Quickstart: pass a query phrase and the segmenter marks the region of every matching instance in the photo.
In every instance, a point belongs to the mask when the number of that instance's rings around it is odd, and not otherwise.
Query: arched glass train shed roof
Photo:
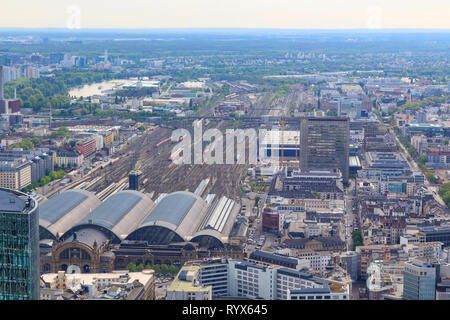
[[[203,199],[193,193],[185,191],[180,191],[169,194],[163,198],[143,221],[138,228],[127,237],[127,240],[136,240],[147,241],[153,244],[167,244],[173,242],[189,241],[202,221],[206,213],[207,205]]]
[[[49,199],[40,206],[39,222],[40,228],[40,239],[56,239],[57,234],[61,235],[68,231],[71,227],[79,222],[89,214],[89,212],[100,206],[101,202],[93,193],[83,190],[67,190]]]
[[[64,240],[72,236],[74,232],[81,232],[83,229],[83,234],[87,233],[86,229],[94,229],[102,231],[109,239],[112,239],[113,243],[118,243],[127,237],[129,233],[136,229],[147,216],[154,206],[153,201],[146,195],[140,192],[131,190],[127,190],[116,193],[107,199],[99,206],[77,224],[65,233],[62,237]]]

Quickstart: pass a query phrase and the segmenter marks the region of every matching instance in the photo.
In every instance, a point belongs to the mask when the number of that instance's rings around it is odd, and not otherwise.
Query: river
[[[74,96],[78,98],[81,97],[88,97],[96,95],[102,95],[106,94],[105,91],[109,91],[117,86],[123,85],[127,80],[107,80],[109,81],[104,81],[91,84],[80,87],[72,88],[69,92],[70,97]]]

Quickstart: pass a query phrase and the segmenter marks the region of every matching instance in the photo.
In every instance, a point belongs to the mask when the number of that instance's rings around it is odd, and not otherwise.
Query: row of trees
[[[421,169],[426,175],[427,180],[431,183],[438,183],[436,182],[440,179],[430,172],[426,166],[426,162],[428,161],[428,157],[425,155],[423,155],[418,158],[418,164]]]
[[[352,236],[353,244],[353,250],[358,246],[363,246],[363,242],[362,237],[360,231],[357,230],[353,230],[351,236]]]
[[[29,150],[40,144],[44,141],[44,139],[40,137],[29,137],[21,140],[21,141],[8,146],[7,148],[8,150],[16,148],[21,148],[25,150]],[[55,131],[47,135],[47,138],[52,139],[52,138],[65,137],[69,137],[69,132],[68,128],[64,127],[60,127]]]
[[[420,101],[408,103],[402,105],[390,111],[389,114],[391,115],[399,111],[404,110],[419,110],[424,106],[435,103],[441,103],[449,99],[450,97],[450,96],[445,96],[443,97],[430,97]]]
[[[396,132],[398,138],[402,144],[403,144],[415,161],[417,161],[420,168],[425,175],[425,176],[430,183],[437,183],[438,179],[434,174],[429,171],[425,164],[427,161],[427,157],[425,156],[420,156],[419,158],[419,155],[415,148],[413,147],[408,139],[402,135],[398,127],[394,127],[394,131]]]
[[[167,264],[163,264],[159,265],[159,264],[153,266],[149,264],[145,265],[141,264],[137,265],[133,263],[129,263],[127,266],[127,270],[130,272],[140,272],[145,269],[154,270],[156,274],[166,274],[168,273],[172,275],[176,275],[180,268],[174,265],[167,266]]]
[[[448,207],[450,207],[450,182],[449,182],[442,184],[441,187],[440,186],[438,193],[441,197]]]
[[[34,182],[29,185],[22,190],[25,192],[29,192],[37,188],[45,185],[55,180],[62,179],[66,174],[65,170],[60,169],[59,170],[50,172],[50,173],[42,178],[37,182]]]
[[[66,127],[59,127],[57,130],[47,135],[48,138],[51,139],[61,137],[69,137],[69,129]]]
[[[8,146],[7,149],[20,148],[25,149],[23,150],[28,150],[32,149],[37,145],[41,143],[42,143],[43,139],[38,137],[34,137],[32,138],[25,138],[21,141]]]

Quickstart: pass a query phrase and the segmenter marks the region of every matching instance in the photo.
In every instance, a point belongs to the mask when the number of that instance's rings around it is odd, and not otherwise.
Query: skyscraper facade
[[[36,201],[24,193],[8,189],[0,188],[0,300],[39,300],[39,225],[38,206]]]
[[[403,290],[403,298],[406,300],[435,300],[436,280],[436,269],[434,265],[425,259],[417,258],[405,263]]]
[[[349,178],[349,118],[345,117],[309,117],[301,120],[300,137],[301,144],[300,163],[300,167],[303,169],[315,170],[320,169],[338,169],[341,171],[344,183],[347,183]]]
[[[142,172],[138,170],[134,170],[130,172],[129,177],[129,190],[134,190],[138,191],[139,189],[139,178],[142,173]]]

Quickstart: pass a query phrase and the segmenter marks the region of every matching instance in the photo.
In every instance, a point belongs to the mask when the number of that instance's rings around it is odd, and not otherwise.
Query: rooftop
[[[25,195],[24,196],[20,196],[17,194],[7,190],[8,189],[0,189],[0,211],[5,212],[23,212],[26,206]]]
[[[387,169],[408,169],[409,165],[403,155],[399,152],[366,152],[366,156],[368,164],[368,167],[374,168]]]
[[[282,138],[282,132],[278,130],[269,130],[271,131],[267,131],[263,139],[262,140],[262,145],[278,145],[282,143],[288,145],[299,145],[300,143],[300,132],[298,131],[284,131],[284,135]]]
[[[100,205],[87,216],[64,234],[63,238],[66,239],[72,235],[75,230],[78,233],[80,229],[98,229],[107,233],[117,241],[123,239],[139,226],[140,222],[146,217],[154,205],[153,201],[146,195],[141,192],[130,190],[121,191],[111,196]]]
[[[140,195],[127,192],[120,192],[113,195],[106,200],[98,207],[89,214],[82,222],[89,223],[98,224],[109,229],[112,229],[124,215],[130,211],[142,198]]]
[[[93,285],[97,279],[115,279],[119,280],[120,277],[122,280],[125,275],[128,275],[127,284],[131,284],[136,281],[138,281],[142,284],[146,284],[151,281],[154,276],[154,270],[144,270],[141,272],[115,271],[111,273],[85,273],[69,274],[65,274],[66,279],[68,284],[80,283],[84,285]],[[51,283],[55,281],[58,276],[58,273],[48,273],[41,276],[43,280],[47,283]]]
[[[349,157],[349,167],[361,167],[361,163],[358,156],[353,156]]]
[[[194,204],[196,200],[202,199],[189,192],[182,191],[169,194],[162,199],[145,219],[142,224],[143,225],[158,221],[162,221],[170,223],[178,227],[182,221]]]
[[[344,289],[345,285],[340,283],[334,282],[330,282],[328,286],[331,293],[344,293],[347,291]]]
[[[258,260],[262,258],[269,259],[270,259],[284,263],[294,264],[297,265],[298,263],[297,259],[292,258],[285,256],[277,254],[275,254],[263,251],[255,251],[251,253],[250,258],[253,259]]]
[[[177,276],[170,285],[167,289],[167,291],[175,291],[198,292],[207,292],[211,290],[211,286],[204,287],[199,285],[198,286],[194,286],[193,282],[189,280],[183,280],[186,274],[193,272],[196,273],[200,270],[200,266],[196,265],[190,265],[186,266],[183,266]]]
[[[90,197],[96,199],[95,195],[83,190],[68,190],[57,195],[51,198],[40,206],[40,225],[47,227],[53,224],[59,220],[68,213],[74,209]],[[73,221],[74,224],[78,221]],[[98,198],[97,200],[98,204],[99,202]]]

